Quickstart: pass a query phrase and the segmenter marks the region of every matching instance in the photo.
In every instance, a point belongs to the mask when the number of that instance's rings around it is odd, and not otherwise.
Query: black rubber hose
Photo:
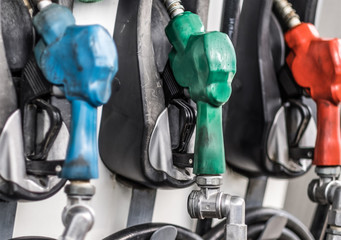
[[[7,201],[13,201],[22,200],[35,201],[47,199],[57,193],[65,184],[67,180],[65,179],[60,179],[60,181],[48,191],[43,193],[38,193],[29,191],[12,182],[8,181],[4,184],[0,186],[0,199]]]
[[[249,228],[248,226],[248,239],[259,239],[260,235],[264,229],[265,226],[262,222],[261,224],[253,225],[252,224]],[[286,228],[284,228],[280,237],[279,240],[301,240],[295,233],[290,230]]]
[[[207,232],[212,228],[212,223],[213,219],[198,219],[196,227],[196,231],[195,231],[198,235],[202,236],[203,235]]]
[[[223,220],[222,222],[212,228],[210,231],[203,235],[203,239],[206,240],[221,240],[224,235],[224,230],[226,222]]]
[[[166,226],[172,226],[176,228],[178,233],[176,239],[177,240],[202,240],[202,238],[198,235],[189,230],[176,225],[161,223],[145,223],[147,224],[143,224],[130,227],[122,230],[109,236],[102,240],[133,240],[137,239],[142,240],[149,240],[153,233],[160,228]]]
[[[280,240],[284,239],[287,240],[297,240],[295,239],[304,240],[314,240],[314,238],[307,228],[302,222],[292,215],[284,211],[279,209],[265,208],[253,208],[246,210],[246,214],[245,221],[248,227],[248,239],[257,239],[262,231],[268,219],[269,219],[273,216],[278,215],[286,217],[288,220],[286,226],[281,235]],[[225,222],[223,221],[213,228],[203,236],[203,240],[219,240],[223,239]]]
[[[40,237],[33,236],[29,237],[21,237],[9,239],[10,240],[54,240],[56,239],[45,237]]]
[[[221,30],[229,36],[234,46],[236,46],[237,38],[237,33],[238,29],[240,12],[241,6],[241,1],[239,0],[224,0],[222,23],[222,25]]]
[[[246,224],[250,225],[250,226],[256,223],[263,222],[265,223],[268,219],[275,215],[280,215],[286,217],[288,220],[286,226],[287,229],[289,229],[295,233],[302,240],[314,240],[314,238],[307,227],[298,219],[289,213],[285,211],[279,209],[265,208],[255,208],[247,211],[246,217],[245,220]]]

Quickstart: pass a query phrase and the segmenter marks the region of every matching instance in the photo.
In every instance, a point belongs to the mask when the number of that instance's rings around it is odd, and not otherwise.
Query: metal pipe
[[[337,180],[340,174],[340,166],[336,166],[334,167],[316,167],[315,171],[320,178],[312,180],[308,188],[308,195],[311,200],[320,204],[328,206],[332,205],[328,212],[328,228],[326,231],[326,240],[334,240],[338,239],[341,235],[341,181]],[[325,231],[321,231],[319,239],[322,239]],[[316,221],[321,220],[319,219],[313,219]]]
[[[256,239],[261,233],[264,229],[264,226],[268,220],[274,216],[279,215],[284,217],[288,219],[285,227],[283,230],[280,240],[285,239],[295,240],[299,239],[304,240],[312,240],[314,239],[305,225],[298,219],[294,216],[280,209],[275,209],[258,207],[256,208],[250,208],[246,210],[245,222],[248,228],[248,239]],[[202,239],[209,240],[219,240],[223,238],[224,232],[224,222],[221,222],[204,235]]]
[[[66,206],[63,211],[62,218],[65,228],[63,233],[59,240],[83,240],[88,232],[90,231],[94,223],[95,215],[93,210],[88,204],[92,197],[95,193],[95,187],[88,182],[82,181],[75,181],[65,187],[65,191],[68,197],[68,202]]]

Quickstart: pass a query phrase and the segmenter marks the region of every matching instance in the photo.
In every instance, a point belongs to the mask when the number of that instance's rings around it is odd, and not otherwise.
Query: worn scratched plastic
[[[50,4],[34,17],[34,25],[37,31],[42,37],[35,48],[35,55],[39,66],[47,79],[52,83],[61,87],[64,92],[67,99],[71,102],[72,106],[71,136],[67,155],[61,175],[64,178],[72,180],[86,180],[98,177],[98,158],[97,127],[97,107],[107,102],[111,94],[111,83],[118,69],[117,54],[116,48],[111,36],[104,28],[98,25],[84,26],[79,26],[75,25],[75,20],[72,14],[68,8],[54,4]]]

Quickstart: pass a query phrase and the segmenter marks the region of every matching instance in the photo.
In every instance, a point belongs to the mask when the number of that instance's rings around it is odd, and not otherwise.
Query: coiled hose
[[[162,223],[145,223],[147,224],[143,224],[130,227],[122,230],[109,236],[102,240],[132,240],[136,239],[143,240],[149,240],[154,232],[158,230],[160,228],[166,226],[172,226],[176,228],[177,230],[177,235],[176,240],[204,240],[200,236],[187,229],[174,225]]]
[[[285,211],[279,209],[267,208],[253,208],[246,210],[246,214],[245,221],[247,225],[248,229],[248,239],[252,240],[254,239],[258,239],[260,235],[263,231],[267,221],[272,217],[278,215],[287,218],[287,223],[285,227],[282,231],[282,235],[280,236],[279,240],[314,240],[314,238],[306,226],[298,219],[289,213]],[[224,231],[225,221],[219,224],[213,228],[203,236],[204,240],[224,240]]]

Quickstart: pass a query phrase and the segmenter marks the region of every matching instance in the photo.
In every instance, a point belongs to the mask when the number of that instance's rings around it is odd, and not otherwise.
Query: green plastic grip
[[[236,70],[236,58],[234,48],[230,40],[226,34],[219,32],[205,32],[204,27],[198,15],[189,12],[185,12],[171,20],[166,28],[166,34],[170,42],[174,47],[169,55],[170,63],[172,70],[176,80],[181,86],[189,89],[190,96],[197,104],[197,119],[196,136],[194,158],[194,173],[198,175],[203,174],[221,174],[225,172],[225,162],[224,147],[222,127],[222,106],[229,98],[231,94],[231,83]]]

